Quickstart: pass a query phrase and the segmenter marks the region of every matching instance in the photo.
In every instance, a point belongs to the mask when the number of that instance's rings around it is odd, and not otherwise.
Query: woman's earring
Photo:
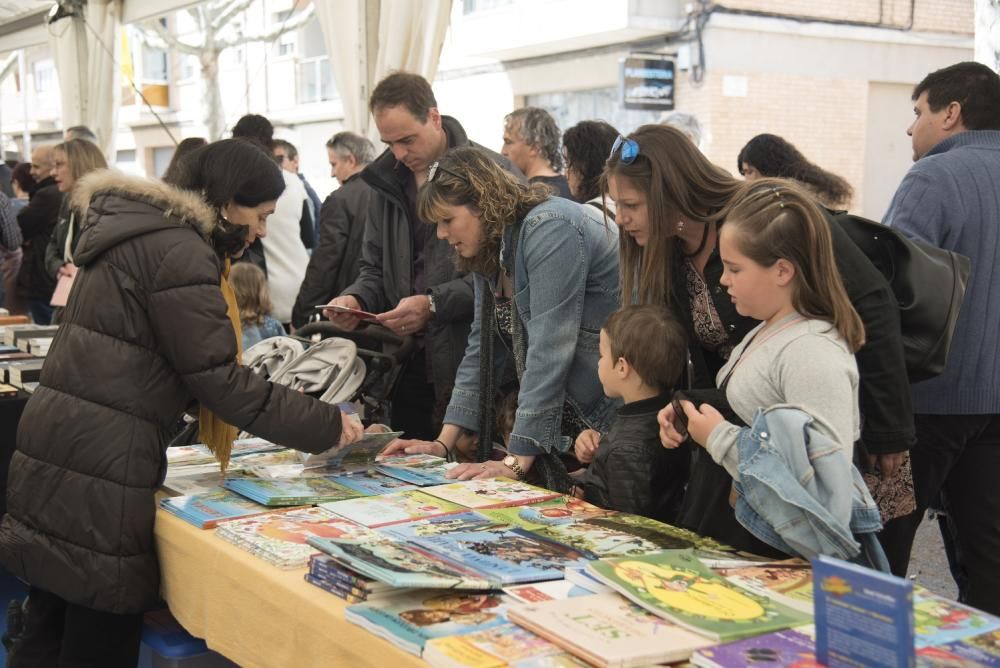
[[[685,221],[683,220],[679,220],[676,225],[676,230],[678,233],[682,232],[685,226]]]

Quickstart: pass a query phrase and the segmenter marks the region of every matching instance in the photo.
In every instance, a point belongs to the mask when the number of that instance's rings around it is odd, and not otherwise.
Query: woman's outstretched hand
[[[427,454],[442,457],[446,457],[446,453],[442,444],[435,441],[429,441],[414,439],[397,439],[388,445],[382,452],[383,455],[401,454]]]

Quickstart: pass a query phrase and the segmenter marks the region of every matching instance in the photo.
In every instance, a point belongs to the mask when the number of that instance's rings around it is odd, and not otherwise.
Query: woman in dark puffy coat
[[[237,428],[314,454],[358,438],[361,431],[334,407],[268,382],[238,364],[238,314],[229,289],[220,280],[230,261],[266,230],[266,220],[285,184],[271,156],[241,140],[225,140],[202,148],[189,157],[179,188],[110,171],[93,172],[76,184],[73,205],[85,215],[73,260],[80,268],[37,389],[25,408],[9,473],[7,514],[0,524],[0,565],[31,584],[23,635],[12,653],[10,666],[136,666],[143,611],[158,601],[159,571],[154,541],[155,493],[165,475],[165,444],[180,414],[196,400],[201,404],[202,437],[224,459]]]

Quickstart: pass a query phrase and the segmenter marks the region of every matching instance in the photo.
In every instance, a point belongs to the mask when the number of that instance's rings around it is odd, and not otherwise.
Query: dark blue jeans
[[[927,508],[936,501],[939,494],[947,516],[945,541],[950,541],[953,551],[949,556],[959,593],[960,601],[994,614],[1000,614],[1000,415],[927,415],[914,415],[918,442],[911,452],[917,509],[913,514],[890,521],[883,530],[881,539],[894,573],[905,575],[915,534]]]
[[[54,309],[47,301],[37,300],[31,300],[29,306],[30,313],[35,324],[43,325],[47,325],[51,324]]]

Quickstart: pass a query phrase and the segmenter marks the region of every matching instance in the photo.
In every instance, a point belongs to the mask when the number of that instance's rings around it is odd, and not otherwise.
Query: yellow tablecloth
[[[267,668],[354,667],[402,668],[409,666],[427,666],[424,662],[344,619],[346,602],[304,581],[305,568],[288,571],[279,569],[215,536],[212,530],[201,530],[161,510],[156,517],[155,531],[162,572],[162,592],[174,616],[193,635],[205,639],[209,647],[242,666]]]

